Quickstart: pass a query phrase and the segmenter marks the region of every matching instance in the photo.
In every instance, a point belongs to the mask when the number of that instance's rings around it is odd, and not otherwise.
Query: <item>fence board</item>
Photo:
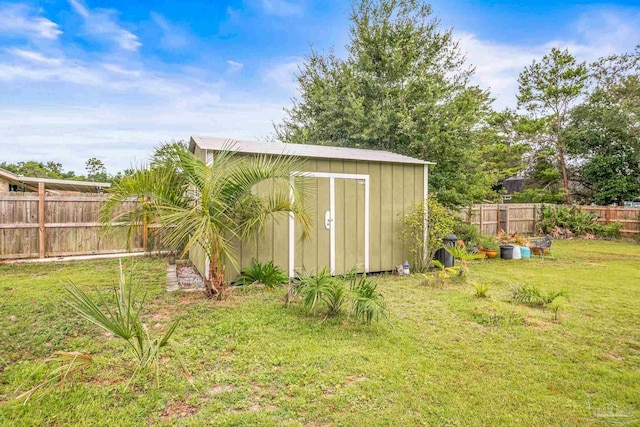
[[[535,234],[536,230],[536,224],[541,206],[553,207],[556,205],[540,204],[484,204],[463,208],[459,213],[460,218],[469,223],[477,225],[483,235],[494,235],[503,230],[507,233]],[[622,224],[621,233],[626,237],[630,237],[640,232],[640,208],[621,207],[615,206],[590,206],[582,205],[577,207],[582,210],[594,213],[598,222],[607,224],[617,222]]]
[[[148,248],[143,245],[143,226],[137,227],[128,246],[124,233],[117,232],[106,234],[99,221],[99,209],[108,196],[91,194],[83,195],[45,195],[43,204],[38,194],[30,193],[0,193],[0,259],[12,259],[99,254],[130,252],[159,249],[158,233],[161,231],[158,224],[148,224]],[[116,210],[116,214],[132,207],[137,203],[135,199],[129,199],[121,204]],[[125,222],[113,222],[116,228],[124,226]]]

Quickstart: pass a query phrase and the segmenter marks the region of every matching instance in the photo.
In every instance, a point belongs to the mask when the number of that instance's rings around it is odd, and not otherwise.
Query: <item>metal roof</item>
[[[37,184],[41,182],[45,184],[46,190],[61,191],[97,192],[99,189],[103,189],[111,187],[111,183],[101,182],[81,181],[57,179],[30,177],[15,174],[7,170],[0,168],[0,177],[3,177],[13,183],[23,184],[29,189],[33,191],[37,191]]]
[[[434,164],[434,163],[386,151],[321,145],[292,144],[277,142],[264,142],[241,140],[226,138],[191,136],[190,151],[194,151],[196,145],[205,150],[230,150],[247,153],[296,156],[306,158],[319,158],[352,160],[397,163],[420,164]]]

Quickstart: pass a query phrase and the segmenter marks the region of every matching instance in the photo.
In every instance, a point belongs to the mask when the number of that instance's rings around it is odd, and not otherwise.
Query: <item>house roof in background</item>
[[[45,184],[45,190],[62,191],[94,192],[98,192],[99,190],[111,187],[111,183],[101,182],[81,181],[57,179],[29,177],[18,175],[5,169],[0,168],[0,177],[2,177],[14,184],[22,184],[31,189],[37,191],[37,184],[41,182]]]
[[[190,151],[194,151],[196,145],[205,150],[231,150],[246,153],[258,154],[287,155],[308,158],[320,158],[396,163],[417,164],[434,164],[434,163],[386,151],[321,145],[290,144],[278,142],[263,142],[214,137],[191,136]]]

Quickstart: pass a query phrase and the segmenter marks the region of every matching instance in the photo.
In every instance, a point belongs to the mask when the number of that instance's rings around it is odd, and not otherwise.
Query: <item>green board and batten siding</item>
[[[383,161],[353,160],[326,158],[306,158],[299,156],[301,160],[299,171],[304,172],[323,172],[335,174],[369,175],[369,272],[391,271],[399,264],[410,258],[409,249],[400,236],[402,217],[414,203],[423,201],[425,195],[424,182],[426,165],[422,163],[399,163]],[[365,250],[364,243],[365,223],[365,189],[364,180],[335,178],[334,185],[335,209],[334,213],[335,239],[335,274],[343,274],[354,266],[364,270]],[[311,272],[330,266],[330,232],[325,226],[325,212],[330,209],[329,178],[311,178],[306,178],[310,192],[308,208],[312,216],[313,226],[310,238],[305,240],[301,239],[301,229],[295,225],[294,252],[294,267],[296,271],[305,270]],[[253,258],[263,262],[271,260],[285,271],[289,271],[290,240],[289,235],[289,213],[280,213],[269,220],[263,232],[254,239],[236,245],[238,266],[227,264],[227,277],[232,280],[238,275],[239,269],[249,266]],[[189,255],[200,272],[205,273],[206,264],[203,252],[196,249]],[[200,158],[206,159],[206,151],[192,141],[192,149]]]

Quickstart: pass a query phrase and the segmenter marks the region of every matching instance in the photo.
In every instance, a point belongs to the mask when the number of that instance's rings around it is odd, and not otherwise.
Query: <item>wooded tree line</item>
[[[131,171],[120,172],[115,175],[109,175],[103,162],[97,158],[90,158],[85,163],[86,175],[78,175],[73,171],[64,171],[62,163],[51,161],[46,162],[26,161],[13,163],[1,162],[0,168],[7,170],[15,174],[24,176],[41,178],[60,179],[100,182],[108,182],[108,181],[121,178],[125,173],[131,173]]]
[[[525,177],[526,190],[514,196],[515,201],[538,202],[620,203],[640,196],[640,49],[603,58],[593,63],[578,62],[571,52],[555,48],[520,72],[517,108],[494,111],[490,92],[470,83],[474,70],[466,61],[450,29],[444,29],[428,4],[420,0],[363,0],[354,2],[351,17],[350,40],[344,57],[312,50],[300,68],[297,76],[299,95],[286,111],[284,122],[275,125],[275,137],[285,142],[336,145],[387,150],[436,162],[431,172],[430,188],[444,204],[455,205],[500,199],[502,181],[509,176]]]

